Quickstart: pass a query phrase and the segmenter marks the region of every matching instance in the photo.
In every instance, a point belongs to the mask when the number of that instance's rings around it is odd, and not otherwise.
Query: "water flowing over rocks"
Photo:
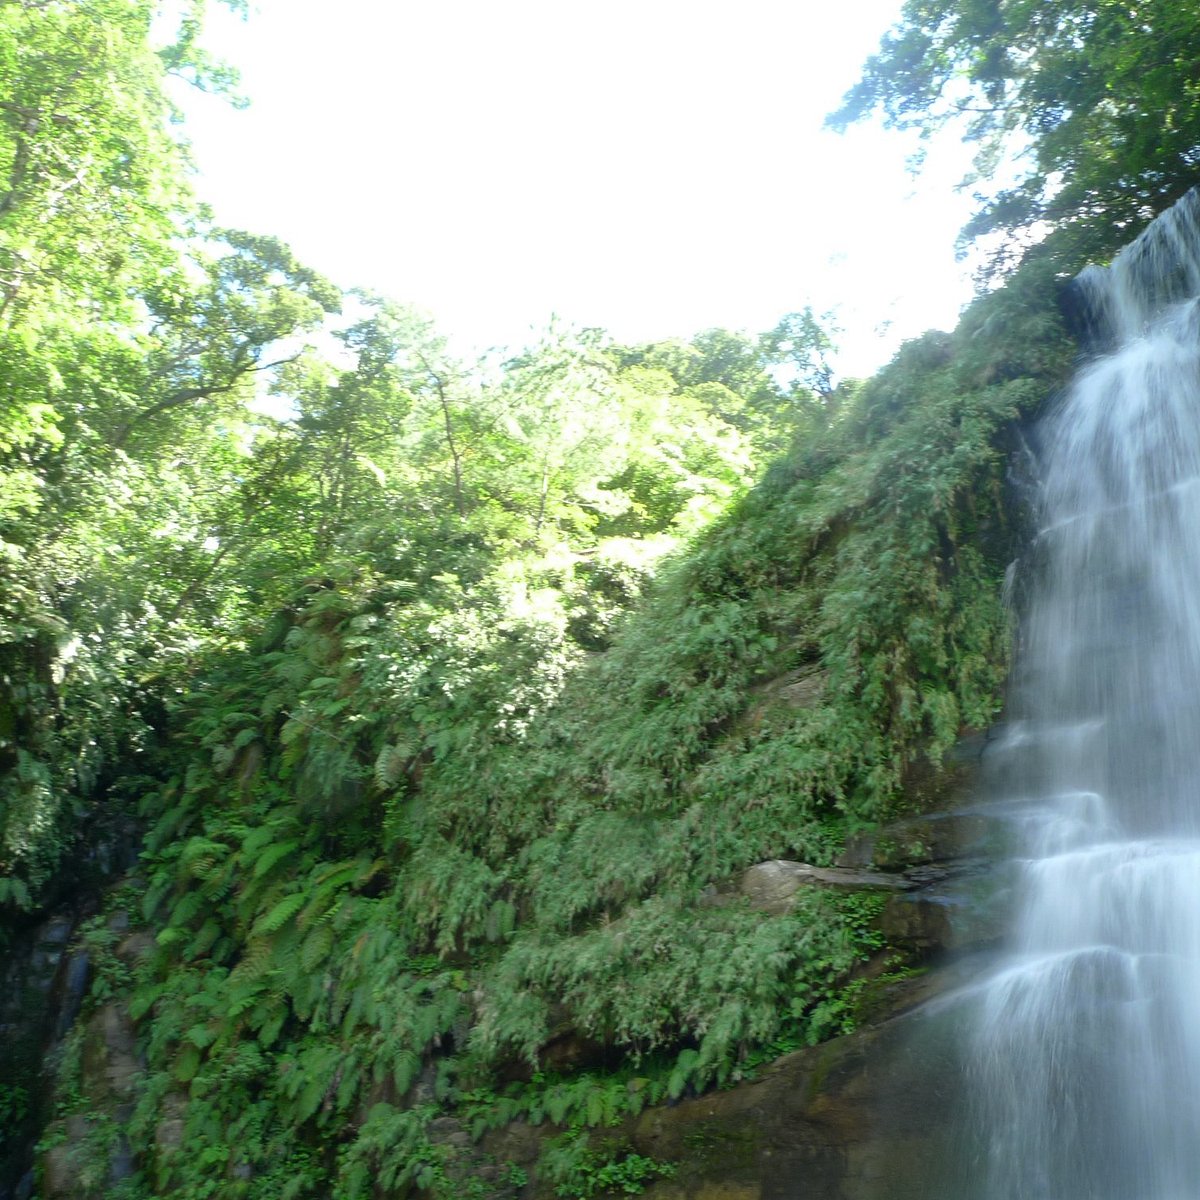
[[[963,1017],[963,1069],[971,1084],[958,1128],[960,1167],[937,1195],[1003,1200],[1022,1195],[1072,1200],[1168,1200],[1195,1194],[1200,1177],[1200,1027],[1194,1004],[1200,985],[1200,691],[1200,316],[1200,198],[1192,191],[1104,270],[1085,271],[1077,283],[1094,346],[1109,353],[1088,365],[1036,434],[1043,479],[1031,569],[1034,575],[1012,687],[1013,723],[994,757],[989,790],[1015,830],[1014,916],[1005,955],[953,1000]]]

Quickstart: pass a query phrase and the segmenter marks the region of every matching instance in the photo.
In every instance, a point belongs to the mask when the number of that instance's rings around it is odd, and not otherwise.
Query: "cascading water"
[[[1112,349],[1084,371],[1041,432],[1043,491],[1034,594],[1021,636],[1013,707],[1018,717],[1001,757],[1008,765],[1003,783],[1019,828],[1018,910],[1009,951],[997,970],[972,990],[973,1028],[969,1070],[975,1140],[963,1196],[976,1200],[1192,1200],[1200,1196],[1200,299],[1200,201],[1192,192],[1104,271],[1088,271],[1079,281]]]

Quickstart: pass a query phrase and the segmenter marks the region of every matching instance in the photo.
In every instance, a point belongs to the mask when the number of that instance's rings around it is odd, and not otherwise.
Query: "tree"
[[[193,202],[184,170],[185,152],[171,129],[172,107],[162,86],[167,73],[181,74],[200,86],[221,90],[233,80],[230,71],[208,60],[196,43],[203,0],[185,0],[177,9],[180,21],[176,37],[159,46],[154,41],[167,26],[153,0],[7,0],[0,4],[0,320],[11,321],[18,311],[66,297],[91,303],[93,318],[127,305],[140,286],[175,257],[175,237]]]
[[[984,184],[977,213],[962,233],[965,241],[993,232],[1009,235],[992,265],[1000,270],[1012,265],[1043,235],[1064,271],[1076,271],[1086,260],[1111,254],[1194,183],[1200,162],[1200,3],[1188,0],[907,0],[901,16],[828,123],[838,130],[879,110],[891,127],[929,134],[952,125],[979,146],[974,183]],[[1006,155],[1019,174],[1011,186],[986,186]]]
[[[560,533],[584,530],[593,524],[597,506],[603,503],[598,486],[609,473],[615,457],[623,457],[625,424],[614,386],[616,367],[598,330],[576,331],[552,324],[538,345],[506,362],[503,382],[493,400],[499,418],[497,432],[505,441],[495,465],[507,468],[496,476],[497,489],[508,493],[526,523],[532,540],[554,529]]]
[[[789,450],[797,436],[829,416],[825,407],[832,391],[831,336],[808,307],[801,311],[784,315],[773,329],[756,337],[740,332],[717,328],[700,332],[688,343],[673,341],[617,350],[618,358],[626,367],[641,366],[666,372],[674,381],[676,391],[701,404],[711,417],[739,431],[752,448],[759,465]]]
[[[318,324],[341,295],[271,238],[207,230],[188,185],[185,152],[171,128],[172,109],[162,85],[169,71],[220,89],[230,74],[208,62],[196,44],[203,0],[176,5],[180,25],[175,40],[157,44],[167,24],[152,0],[3,0],[0,4],[0,906],[32,907],[87,824],[105,811],[118,760],[135,761],[150,743],[154,717],[189,651],[245,610],[247,571],[234,571],[226,529],[261,505],[261,487],[273,470],[252,457],[254,381],[289,352],[278,343]]]
[[[108,434],[117,448],[127,449],[132,439],[161,421],[166,413],[181,417],[188,410],[201,422],[210,422],[221,400],[245,401],[253,377],[281,366],[299,352],[279,350],[280,343],[318,328],[327,314],[340,312],[342,293],[320,275],[299,263],[288,247],[275,238],[230,230],[217,230],[193,247],[192,263],[146,292],[145,302],[153,320],[146,349],[147,376],[142,397]]]
[[[798,400],[827,399],[833,391],[833,369],[830,359],[833,343],[830,333],[815,316],[809,305],[801,311],[785,314],[772,329],[759,337],[760,355],[772,366],[786,370],[786,385],[790,395]]]

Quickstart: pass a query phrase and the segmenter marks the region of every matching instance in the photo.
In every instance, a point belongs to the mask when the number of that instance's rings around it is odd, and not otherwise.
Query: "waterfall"
[[[1042,485],[1030,607],[1022,624],[1012,707],[1015,719],[1002,754],[998,785],[1017,829],[1016,915],[1008,949],[998,966],[972,989],[968,1075],[975,1132],[964,1196],[974,1200],[1195,1200],[1200,1194],[1200,299],[1200,200],[1191,192],[1104,270],[1090,269],[1079,281],[1108,351],[1085,368],[1040,431]]]

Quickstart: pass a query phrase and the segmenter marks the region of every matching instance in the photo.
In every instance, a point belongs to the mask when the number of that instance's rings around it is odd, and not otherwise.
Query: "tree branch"
[[[114,448],[122,449],[137,426],[165,412],[197,400],[228,393],[243,379],[250,374],[268,370],[296,361],[300,356],[299,352],[295,355],[267,363],[251,363],[239,369],[227,380],[181,389],[166,396],[135,415],[123,426],[114,439]]]
[[[461,456],[455,440],[449,404],[441,374],[431,367],[423,353],[417,350],[416,355],[434,385],[438,396],[444,423],[446,438],[452,459],[454,490],[457,515],[462,519],[466,514],[463,488]]]

